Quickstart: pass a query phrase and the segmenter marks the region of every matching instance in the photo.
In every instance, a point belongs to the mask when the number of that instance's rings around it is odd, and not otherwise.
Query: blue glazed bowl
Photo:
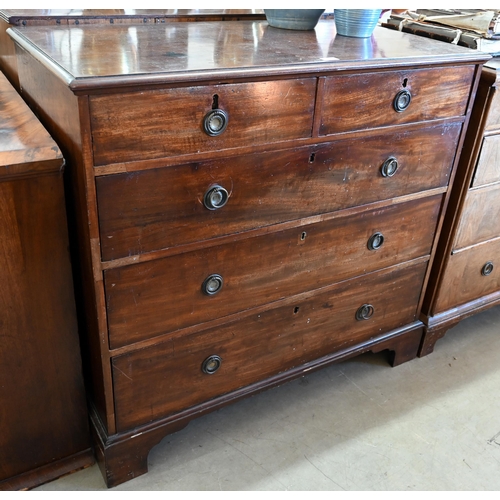
[[[377,24],[382,11],[382,9],[334,9],[334,16],[337,32],[340,35],[349,37],[366,38],[371,36]]]
[[[270,26],[278,28],[294,30],[313,30],[318,22],[325,9],[264,9],[267,21]]]

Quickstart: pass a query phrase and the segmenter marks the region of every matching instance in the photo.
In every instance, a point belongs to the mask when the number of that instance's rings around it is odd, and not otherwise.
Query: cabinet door
[[[59,175],[46,175],[38,177],[0,183],[0,322],[0,419],[2,430],[0,434],[0,481],[70,457],[90,447],[77,326],[69,257],[62,179]]]

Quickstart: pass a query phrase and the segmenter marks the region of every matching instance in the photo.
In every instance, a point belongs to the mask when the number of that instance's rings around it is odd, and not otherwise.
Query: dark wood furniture
[[[63,159],[58,147],[4,76],[0,75],[0,276],[2,285],[0,291],[0,380],[0,490],[7,490],[31,488],[93,463],[78,337],[69,252],[62,174]]]
[[[436,341],[444,335],[447,330],[464,318],[500,303],[500,99],[497,92],[500,79],[500,59],[492,59],[483,68],[470,123],[460,161],[459,174],[455,183],[438,254],[424,304],[422,318],[426,325],[425,335],[420,354],[425,355],[433,351]]]
[[[391,350],[394,366],[417,356],[424,327],[419,318],[422,298],[455,171],[457,149],[461,147],[484,54],[379,28],[367,41],[336,36],[334,22],[321,21],[314,32],[293,32],[272,28],[265,22],[179,24],[166,44],[164,26],[137,26],[132,40],[127,27],[79,27],[79,45],[56,42],[77,36],[73,27],[36,27],[8,30],[15,41],[22,92],[60,144],[71,164],[88,324],[92,395],[92,422],[98,459],[109,487],[147,472],[147,454],[164,436],[185,426],[191,419],[236,400],[334,362],[367,351]]]
[[[181,22],[190,21],[227,21],[250,20],[262,20],[266,18],[263,9],[0,9],[0,70],[5,73],[14,87],[19,89],[14,44],[6,32],[9,27],[18,26],[38,26],[43,25],[54,26],[63,25],[76,26],[88,24],[143,24]]]

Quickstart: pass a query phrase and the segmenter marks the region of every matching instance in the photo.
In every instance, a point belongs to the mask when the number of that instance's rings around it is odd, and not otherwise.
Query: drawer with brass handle
[[[431,197],[393,205],[380,209],[346,217],[342,217],[250,238],[235,242],[135,264],[106,270],[104,276],[106,295],[110,345],[114,348],[226,316],[287,297],[430,254],[441,205],[442,195]]]
[[[205,151],[218,150],[311,137],[316,87],[316,78],[299,79],[152,90],[115,95],[91,96],[90,107],[94,160],[95,165],[159,158]]]
[[[356,140],[348,139],[289,150],[228,158],[136,172],[96,177],[102,259],[106,261],[231,234],[309,216],[447,186],[462,123],[454,123],[389,133],[372,133]]]
[[[415,321],[417,304],[427,263],[423,262],[409,267],[393,268],[341,283],[316,294],[312,297],[282,306],[194,334],[167,340],[159,344],[116,357],[112,360],[118,431],[122,431],[184,409],[339,350],[367,340],[379,334]],[[372,304],[372,315],[358,320],[357,311],[366,303]]]
[[[473,81],[475,66],[464,66],[430,69],[416,69],[332,76],[326,78],[323,92],[321,121],[319,135],[327,135],[336,133],[430,120],[440,119],[465,115],[467,110],[468,96]],[[448,93],[450,86],[461,90],[455,94]]]

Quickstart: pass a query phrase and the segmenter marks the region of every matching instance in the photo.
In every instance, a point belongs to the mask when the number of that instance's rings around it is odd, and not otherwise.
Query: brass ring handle
[[[216,210],[223,207],[227,202],[229,197],[228,193],[226,189],[219,185],[214,185],[208,189],[204,196],[203,202],[205,207],[210,210]]]
[[[213,109],[205,115],[203,122],[204,131],[210,136],[217,136],[223,133],[227,126],[228,122],[228,116],[226,112],[221,109]]]
[[[486,263],[485,263],[481,270],[481,274],[484,276],[486,276],[490,275],[493,271],[494,267],[493,262],[489,261]]]
[[[412,98],[411,94],[407,89],[403,89],[397,93],[395,97],[393,102],[393,106],[396,112],[402,112],[408,108],[410,104]]]
[[[370,304],[363,304],[356,312],[356,320],[360,321],[369,319],[373,316],[374,312],[374,307]]]
[[[220,368],[222,361],[221,357],[217,355],[211,355],[204,360],[202,364],[202,371],[206,374],[210,375],[214,373]]]
[[[398,169],[399,165],[398,160],[394,157],[390,157],[385,160],[385,161],[381,167],[380,170],[383,177],[391,177],[395,175]]]
[[[383,245],[384,241],[384,237],[382,233],[378,232],[376,232],[370,237],[368,241],[367,246],[369,250],[377,250]]]
[[[223,283],[223,279],[221,275],[217,274],[210,274],[204,281],[201,288],[204,294],[211,296],[217,294],[222,289]]]

